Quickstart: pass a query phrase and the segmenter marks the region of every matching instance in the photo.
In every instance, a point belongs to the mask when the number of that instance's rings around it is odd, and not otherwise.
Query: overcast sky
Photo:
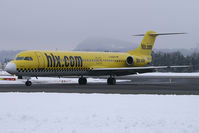
[[[187,35],[163,36],[158,37],[154,48],[187,48],[199,46],[199,14],[199,0],[117,0],[0,0],[0,50],[12,50],[21,49],[29,50],[33,49],[42,50],[55,50],[56,48],[60,50],[72,50],[79,43],[89,37],[103,37],[114,38],[135,43],[139,45],[142,37],[134,37],[130,35],[144,33],[148,30],[154,30],[157,32],[187,32]]]

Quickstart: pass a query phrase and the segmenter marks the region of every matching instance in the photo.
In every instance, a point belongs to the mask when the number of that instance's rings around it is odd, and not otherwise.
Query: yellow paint
[[[137,49],[132,50],[125,53],[113,52],[78,52],[72,51],[68,52],[64,51],[26,51],[19,53],[16,57],[16,58],[21,57],[30,57],[34,60],[16,60],[16,59],[11,62],[13,62],[17,65],[17,69],[21,70],[34,69],[41,69],[48,70],[55,69],[53,70],[72,69],[83,69],[104,68],[108,68],[129,67],[133,67],[145,66],[151,62],[152,60],[151,54],[152,50],[156,37],[148,34],[152,33],[156,33],[153,31],[147,31],[140,45]],[[132,65],[128,65],[126,62],[127,57],[130,57],[128,56],[132,56],[134,60],[134,62]],[[80,56],[82,61],[77,62],[79,61],[74,59]],[[74,67],[73,64],[73,58],[74,60]],[[52,65],[51,67],[51,63],[52,61]],[[67,59],[70,58],[72,59]],[[56,61],[59,60],[61,61]]]

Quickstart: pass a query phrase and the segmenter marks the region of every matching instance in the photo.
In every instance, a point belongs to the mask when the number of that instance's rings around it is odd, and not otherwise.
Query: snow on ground
[[[154,73],[149,73],[139,74],[123,76],[117,79],[117,82],[123,82],[130,81],[130,79],[135,78],[199,78],[199,73],[180,73],[164,72],[166,73],[158,72],[152,72]],[[38,84],[43,83],[41,84],[58,83],[78,83],[78,78],[67,78],[49,77],[38,77],[38,79],[37,79],[34,77],[32,77],[31,80],[33,84]],[[0,80],[0,84],[24,84],[26,81],[26,79],[17,79],[17,76],[13,76],[4,71],[0,71],[0,78],[16,78],[16,81],[12,81]],[[96,78],[88,78],[87,77],[88,83],[95,83],[99,82],[106,83],[107,81],[107,77],[102,79]]]
[[[65,84],[70,83],[78,83],[78,78],[66,78],[50,77],[38,77],[38,79],[34,77],[32,77],[31,80],[32,83],[35,84],[50,84],[65,83],[63,84],[67,83]],[[15,81],[7,80],[0,80],[0,84],[26,84],[24,83],[28,80],[26,79],[17,79],[17,77],[15,76],[0,76],[0,78],[16,78],[16,80]],[[106,83],[107,81],[107,79],[91,78],[87,78],[87,82],[90,83]],[[130,80],[117,80],[117,82],[125,82]]]
[[[199,96],[181,96],[147,95],[130,95],[108,94],[68,94],[46,93],[0,93],[0,132],[3,133],[133,133],[131,132],[141,133],[198,133],[199,129],[199,105],[198,107],[199,100]]]
[[[45,84],[64,83],[65,84],[70,83],[78,83],[78,78],[64,78],[48,77],[38,77],[38,78],[37,80],[34,76],[33,78],[32,76],[31,81],[34,84]],[[12,77],[16,78],[16,81],[4,80],[0,80],[0,84],[26,84],[24,83],[28,80],[26,79],[17,79],[17,77],[15,76],[0,76],[0,78],[14,78]],[[87,78],[87,82],[90,83],[105,83],[108,81],[105,79],[101,79]],[[118,80],[118,82],[124,82],[129,80]]]
[[[7,75],[11,75],[5,71],[0,70],[0,74],[2,77],[2,75],[6,76]]]
[[[168,72],[151,72],[153,73],[148,73],[138,74],[139,76],[143,76],[141,75],[146,76],[199,76],[199,72],[187,73],[182,73]]]
[[[48,84],[53,83],[51,84],[58,83],[78,83],[78,78],[66,78],[50,77],[38,77],[38,79],[34,77],[31,77],[31,80],[33,84]],[[4,71],[0,71],[0,78],[16,78],[16,80],[15,81],[5,80],[0,80],[0,84],[26,84],[24,83],[28,80],[26,79],[17,79],[17,76],[10,75],[10,74]],[[106,83],[107,81],[107,79],[91,78],[87,78],[88,83],[100,83],[98,82]],[[117,82],[125,82],[130,80],[117,80]]]

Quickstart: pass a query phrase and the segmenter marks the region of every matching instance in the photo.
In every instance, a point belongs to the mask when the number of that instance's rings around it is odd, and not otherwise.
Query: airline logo
[[[49,55],[46,53],[44,53],[47,60],[47,67],[82,67],[83,65],[83,61],[81,56],[64,56],[62,60],[60,57],[61,56],[56,56],[51,53]]]

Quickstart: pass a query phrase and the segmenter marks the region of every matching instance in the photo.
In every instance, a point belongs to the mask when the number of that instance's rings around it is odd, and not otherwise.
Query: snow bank
[[[137,74],[140,76],[172,76],[170,77],[175,76],[199,76],[199,73],[198,72],[188,73],[182,73],[168,72],[151,72],[153,73],[149,73]]]
[[[101,94],[67,94],[45,93],[0,93],[0,132],[5,133],[46,133],[44,132],[53,133],[125,133],[130,133],[134,132],[139,133],[182,133],[198,133],[199,129],[199,105],[198,107],[199,100],[199,96],[174,96],[152,95],[123,95]]]
[[[0,75],[5,75],[9,76],[10,74],[5,71],[0,70]]]

